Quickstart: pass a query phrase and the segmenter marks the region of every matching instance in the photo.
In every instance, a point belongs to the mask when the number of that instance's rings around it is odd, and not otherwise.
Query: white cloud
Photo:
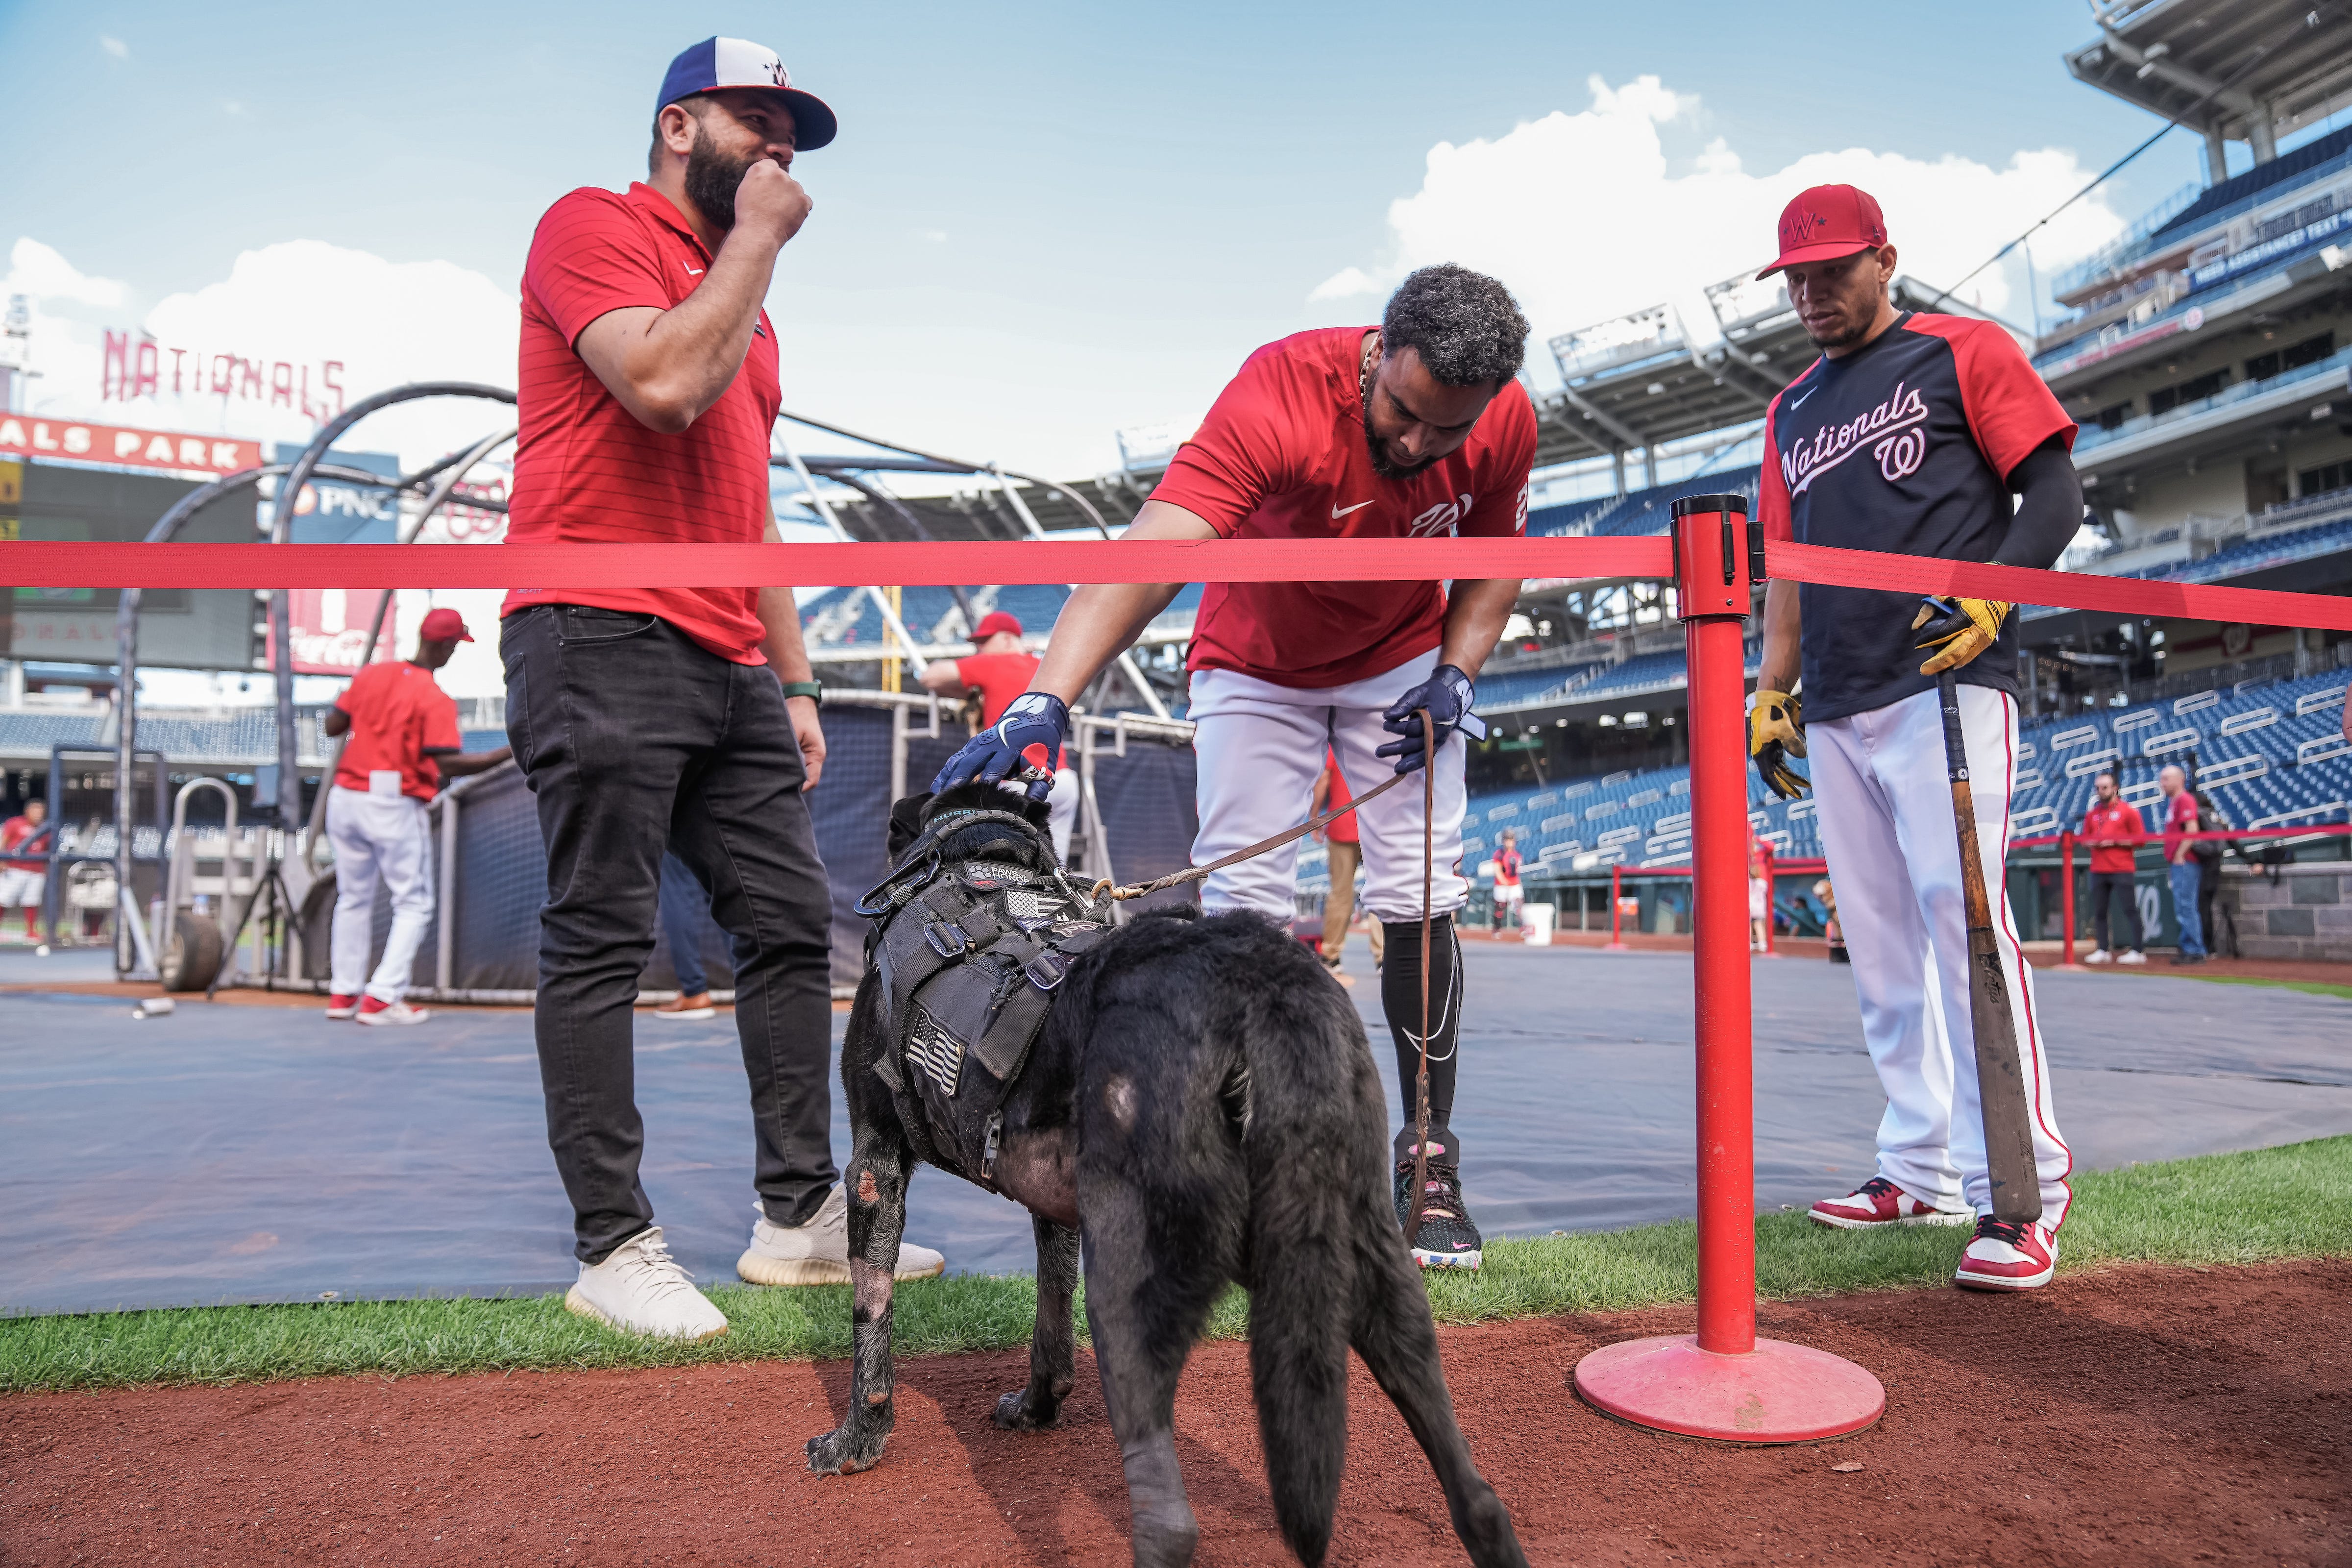
[[[126,59],[131,52],[128,46],[124,41],[108,35],[100,35],[99,45],[104,52],[117,59]]]
[[[1669,301],[1701,342],[1715,336],[1700,289],[1769,261],[1779,209],[1800,190],[1826,182],[1856,184],[1880,200],[1905,272],[1940,287],[1953,281],[2085,184],[2089,175],[2071,152],[2052,148],[2018,152],[2000,169],[1951,155],[1932,162],[1862,147],[1810,154],[1771,174],[1754,174],[1719,137],[1685,162],[1669,158],[1661,128],[1694,128],[1699,120],[1699,101],[1646,76],[1617,88],[1591,79],[1591,107],[1574,115],[1559,110],[1494,139],[1432,148],[1420,190],[1390,205],[1391,255],[1383,265],[1344,268],[1309,293],[1311,302],[1384,290],[1412,268],[1447,259],[1496,275],[1513,289],[1540,338]],[[2042,274],[2089,253],[2121,231],[2123,220],[2096,191],[2034,237],[2033,259]],[[1958,297],[1990,311],[2026,315],[2021,258],[1979,274]]]
[[[121,306],[125,295],[124,286],[118,281],[80,273],[58,250],[28,237],[19,237],[10,250],[9,269],[0,291],[28,294],[36,303],[74,303],[106,308]]]
[[[232,434],[269,442],[308,440],[317,426],[291,399],[210,395],[197,388],[194,366],[226,354],[274,368],[278,361],[308,372],[313,404],[332,398],[325,384],[331,360],[345,404],[401,383],[428,380],[474,381],[509,389],[516,385],[518,320],[515,296],[478,273],[439,260],[403,263],[313,240],[292,241],[239,254],[226,278],[164,299],[140,318],[120,282],[85,276],[47,245],[26,237],[14,246],[6,288],[36,296],[33,360],[45,375],[36,385],[39,411],[158,427]],[[357,449],[392,451],[417,463],[512,424],[511,409],[479,400],[438,399],[372,416],[346,442]],[[105,395],[104,331],[142,331],[158,344],[156,389],[127,402]],[[66,320],[38,309],[42,300],[100,307],[99,320]],[[188,370],[182,388],[173,387],[177,367]]]

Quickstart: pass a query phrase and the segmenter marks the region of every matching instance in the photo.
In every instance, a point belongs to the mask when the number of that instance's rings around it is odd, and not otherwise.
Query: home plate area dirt
[[[2352,1262],[2201,1270],[2116,1268],[2013,1299],[1925,1290],[1765,1307],[1763,1331],[1837,1351],[1875,1370],[1889,1392],[1884,1421],[1842,1443],[1741,1450],[1661,1438],[1602,1419],[1568,1392],[1570,1368],[1592,1347],[1638,1334],[1689,1331],[1687,1309],[1528,1321],[1444,1331],[1446,1372],[1479,1463],[1511,1508],[1531,1562],[1541,1563],[2341,1563],[2352,1562],[2346,1495],[2352,1468]],[[987,1420],[994,1398],[1025,1375],[1024,1354],[902,1362],[897,1434],[880,1467],[853,1478],[817,1479],[802,1469],[803,1441],[832,1425],[846,1394],[845,1364],[758,1363],[662,1373],[319,1380],[278,1384],[25,1396],[0,1403],[0,1560],[10,1563],[141,1563],[991,1564],[1125,1563],[1127,1509],[1118,1457],[1087,1360],[1066,1426],[1049,1434],[1003,1434]],[[1201,1563],[1287,1563],[1267,1502],[1241,1344],[1202,1346],[1184,1377],[1179,1410],[1181,1459],[1202,1531]],[[1334,1563],[1393,1565],[1464,1563],[1433,1478],[1398,1416],[1358,1368]]]

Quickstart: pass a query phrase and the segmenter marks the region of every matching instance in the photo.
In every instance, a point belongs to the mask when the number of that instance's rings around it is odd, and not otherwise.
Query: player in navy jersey
[[[2032,986],[2003,889],[1990,888],[2032,1107],[2043,1219],[2019,1226],[1992,1219],[1975,1061],[1961,881],[1937,690],[1942,670],[1956,677],[1985,861],[1997,879],[2005,858],[2017,738],[2016,634],[2011,604],[1969,599],[1939,615],[1908,594],[1772,581],[1766,595],[1764,658],[1751,710],[1749,747],[1768,784],[1785,796],[1805,785],[1783,758],[1809,756],[1820,829],[1855,977],[1866,1041],[1889,1101],[1878,1131],[1877,1173],[1856,1192],[1813,1205],[1811,1217],[1826,1226],[1975,1225],[1955,1282],[1981,1289],[2026,1289],[2048,1281],[2069,1200],[2070,1153],[2058,1133]],[[1780,394],[1768,413],[1759,512],[1769,536],[1845,548],[2043,568],[2052,566],[2082,524],[2082,493],[2069,455],[2075,428],[2006,330],[1987,320],[1895,310],[1888,294],[1897,260],[1875,200],[1850,185],[1808,189],[1783,210],[1776,270],[1821,357]]]

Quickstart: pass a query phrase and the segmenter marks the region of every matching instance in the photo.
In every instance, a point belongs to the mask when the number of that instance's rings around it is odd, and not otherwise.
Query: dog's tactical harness
[[[1010,864],[982,860],[946,864],[938,844],[950,832],[994,819],[1036,834],[1028,819],[1008,812],[964,808],[938,815],[909,847],[889,877],[857,901],[856,911],[873,921],[866,952],[879,973],[887,1044],[874,1062],[919,1157],[993,1191],[1004,1102],[1045,1025],[1055,992],[1078,957],[1112,931],[1112,905],[1078,889],[1057,871],[1044,876]]]

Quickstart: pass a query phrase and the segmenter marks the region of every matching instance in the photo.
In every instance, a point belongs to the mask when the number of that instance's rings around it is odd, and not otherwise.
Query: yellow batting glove
[[[1799,700],[1787,693],[1759,688],[1754,694],[1749,714],[1748,751],[1764,783],[1781,799],[1797,799],[1806,792],[1809,781],[1786,765],[1786,756],[1803,757],[1806,753]]]
[[[1967,664],[1993,644],[2013,605],[2008,602],[1964,598],[1940,599],[1931,597],[1925,600],[1910,629],[1926,633],[1916,647],[1940,649],[1920,667],[1922,675],[1935,675]]]

